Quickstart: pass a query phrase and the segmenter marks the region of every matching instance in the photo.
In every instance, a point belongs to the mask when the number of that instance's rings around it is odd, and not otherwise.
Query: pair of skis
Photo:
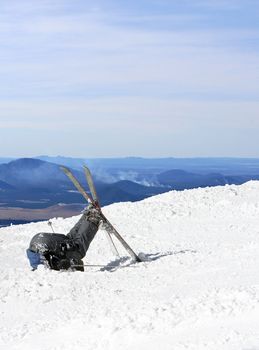
[[[87,193],[79,182],[72,173],[67,167],[61,166],[61,170],[65,173],[72,182],[77,189],[87,201],[87,202],[92,204],[101,214],[104,227],[108,235],[109,240],[113,249],[117,256],[119,256],[118,252],[111,236],[112,234],[118,239],[125,249],[131,256],[134,262],[140,262],[142,261],[139,257],[126,242],[115,228],[102,212],[100,204],[95,187],[91,173],[88,167],[84,166],[84,171],[89,188],[91,195]]]

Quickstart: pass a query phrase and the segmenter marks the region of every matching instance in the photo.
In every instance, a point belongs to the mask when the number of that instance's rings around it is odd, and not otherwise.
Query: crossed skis
[[[114,252],[118,255],[118,252],[112,239],[111,235],[114,235],[120,242],[132,258],[134,262],[140,262],[142,261],[136,253],[132,249],[115,228],[102,212],[99,200],[97,194],[96,190],[90,170],[85,166],[83,167],[86,178],[91,195],[87,193],[79,182],[68,168],[61,166],[61,170],[65,173],[72,182],[77,189],[87,201],[89,203],[90,203],[100,212],[105,229]]]

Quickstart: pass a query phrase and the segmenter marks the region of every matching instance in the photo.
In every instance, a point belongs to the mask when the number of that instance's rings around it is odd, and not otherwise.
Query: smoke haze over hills
[[[127,201],[137,201],[157,194],[166,192],[173,189],[180,190],[199,187],[214,186],[229,184],[241,184],[247,181],[259,179],[259,159],[213,158],[180,159],[176,158],[151,159],[132,157],[128,158],[84,159],[77,159],[62,157],[50,157],[44,156],[36,159],[26,158],[17,159],[0,165],[0,219],[14,222],[17,218],[22,219],[38,220],[43,217],[47,219],[53,214],[51,207],[63,204],[58,210],[59,215],[66,215],[78,214],[86,204],[84,199],[76,190],[73,185],[60,169],[60,163],[70,167],[83,186],[87,189],[87,184],[82,169],[82,164],[87,164],[91,169],[102,205]],[[39,214],[39,208],[43,211],[44,215]]]

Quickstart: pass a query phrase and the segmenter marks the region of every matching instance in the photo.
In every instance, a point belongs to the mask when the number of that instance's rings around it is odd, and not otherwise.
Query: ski
[[[83,167],[84,169],[85,175],[88,185],[90,192],[92,196],[93,200],[98,207],[100,208],[100,203],[97,194],[96,190],[91,173],[88,167],[84,165]]]
[[[74,176],[69,169],[63,166],[60,166],[60,168],[68,177],[72,182],[77,189],[83,196],[87,201],[88,203],[92,203],[94,206],[94,204],[93,200],[84,189],[77,179]]]
[[[96,192],[89,169],[87,169],[86,173],[86,177],[88,184],[92,197],[93,198],[90,197],[79,182],[74,176],[69,169],[63,166],[60,166],[61,170],[66,174],[78,190],[83,196],[87,201],[88,203],[92,203],[94,206],[100,210],[100,205],[97,196]],[[120,256],[118,251],[114,243],[110,233],[106,230],[105,229],[105,233],[111,249],[112,253],[119,258],[120,258]]]
[[[97,196],[94,184],[89,170],[88,168],[87,177],[86,177],[89,187],[92,197],[88,195],[88,194],[84,189],[77,179],[74,176],[69,169],[63,166],[60,166],[61,170],[67,175],[74,185],[87,201],[93,205],[100,211],[101,211],[100,205]],[[120,258],[119,252],[118,251],[114,243],[110,233],[106,230],[105,231],[108,240],[113,254]]]
[[[122,237],[119,233],[111,223],[104,215],[102,212],[102,216],[104,220],[104,223],[108,225],[105,228],[108,232],[113,234],[120,242],[124,247],[126,250],[130,255],[134,261],[139,262],[143,262]]]
[[[105,228],[108,232],[113,234],[120,242],[124,247],[125,249],[130,255],[135,262],[140,262],[142,261],[122,237],[119,233],[111,223],[102,212],[99,203],[100,202],[96,203],[94,199],[89,195],[87,193],[79,182],[74,176],[69,169],[63,166],[60,166],[61,170],[67,175],[74,185],[86,200],[90,203],[97,209],[99,210],[105,225]]]
[[[100,204],[96,190],[91,173],[88,167],[84,165],[85,166],[83,166],[86,179],[91,195],[95,204],[99,209],[101,212],[101,208]],[[109,241],[112,252],[115,256],[116,255],[119,259],[120,257],[119,253],[112,238],[111,234],[108,230],[104,228],[105,229],[104,232],[106,233],[108,241]]]

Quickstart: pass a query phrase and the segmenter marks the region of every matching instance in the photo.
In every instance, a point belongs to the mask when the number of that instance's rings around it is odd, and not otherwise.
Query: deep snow
[[[1,277],[0,300],[0,349],[74,350],[123,349],[154,349],[259,350],[259,182],[250,182],[240,186],[227,186],[166,193],[135,203],[118,203],[104,208],[105,214],[134,249],[149,261],[109,271],[98,268],[87,268],[85,272],[59,272],[47,270],[42,267],[35,272],[31,272],[25,253],[31,237],[39,231],[51,231],[46,222],[15,226],[0,229],[0,261]],[[84,260],[95,265],[113,263],[116,259],[112,255],[104,233],[100,229]],[[79,217],[64,219],[58,218],[52,220],[55,232],[68,232]],[[127,266],[130,260],[122,258],[122,265]],[[127,255],[122,248],[123,257]]]

